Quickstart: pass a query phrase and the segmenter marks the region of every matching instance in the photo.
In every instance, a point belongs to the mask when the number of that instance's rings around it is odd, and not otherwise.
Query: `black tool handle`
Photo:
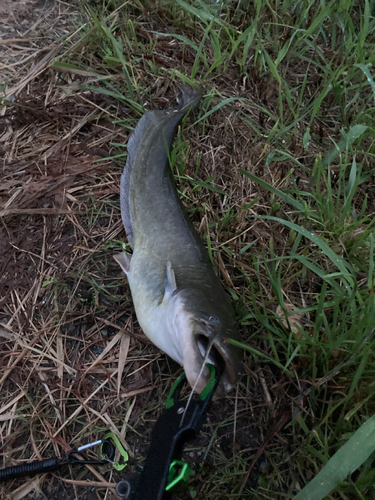
[[[0,470],[0,482],[22,476],[33,475],[54,471],[58,469],[66,462],[56,457],[55,457],[41,461],[38,461],[15,466],[8,467]]]
[[[192,400],[186,409],[184,421],[182,423],[182,414],[185,410],[186,403],[177,403],[171,408],[166,410],[159,418],[153,430],[151,442],[146,461],[134,496],[134,500],[166,500],[171,498],[171,492],[165,491],[170,466],[173,460],[181,458],[184,446],[189,441],[196,437],[205,419],[205,414],[201,412],[204,407],[204,402],[197,400]]]
[[[138,485],[133,492],[132,500],[170,500],[172,492],[166,490],[170,467],[173,461],[181,458],[185,444],[195,438],[199,433],[206,419],[206,414],[219,381],[220,373],[213,365],[211,371],[216,377],[207,384],[208,394],[198,400],[193,399],[188,402],[178,400],[179,391],[186,377],[177,379],[177,385],[172,387],[172,405],[170,407],[171,393],[167,401],[167,409],[158,419],[153,430],[151,442],[147,457]]]

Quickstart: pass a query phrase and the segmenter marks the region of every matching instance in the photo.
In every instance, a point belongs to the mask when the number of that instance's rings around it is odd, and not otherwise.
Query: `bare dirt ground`
[[[152,427],[166,397],[165,389],[180,369],[149,343],[136,322],[127,284],[112,256],[124,234],[119,211],[119,180],[123,165],[104,159],[111,154],[111,143],[127,143],[128,135],[108,119],[108,109],[115,110],[116,116],[127,116],[129,109],[112,100],[86,91],[67,93],[66,88],[89,76],[73,71],[68,74],[47,66],[53,57],[65,50],[60,40],[80,19],[81,14],[65,1],[18,1],[0,3],[1,84],[6,91],[6,105],[1,108],[0,125],[1,168],[0,199],[1,232],[0,237],[0,328],[1,356],[0,363],[1,417],[0,422],[2,466],[61,455],[73,446],[96,440],[107,430],[121,430],[122,439],[131,456],[138,460],[145,456]],[[61,475],[44,475],[0,486],[0,495],[2,499],[41,498],[79,499],[114,498],[113,488],[116,475],[89,466],[85,470],[72,468]],[[217,425],[215,447],[228,458],[240,448],[245,459],[255,449],[260,437],[248,423],[246,399],[239,399],[236,441],[231,426],[225,426],[226,415],[233,412],[234,398],[215,405],[202,438],[188,454],[188,461],[197,462]],[[154,106],[165,106],[165,93],[173,101],[175,90],[161,85],[154,90]],[[230,151],[222,153],[219,136],[216,155],[228,162],[232,161]],[[196,477],[202,480],[210,467],[209,461]],[[252,406],[261,395],[256,392],[252,394]],[[217,264],[224,270],[223,261]]]
[[[131,457],[131,471],[145,458],[152,428],[163,407],[169,387],[181,370],[146,339],[136,320],[128,286],[113,257],[126,240],[119,209],[119,181],[123,166],[122,157],[110,157],[124,153],[131,127],[120,126],[118,121],[133,123],[138,118],[132,109],[110,95],[96,93],[82,86],[100,78],[101,68],[94,72],[49,63],[68,50],[62,39],[67,36],[86,62],[97,56],[80,45],[79,35],[85,23],[84,11],[64,1],[0,1],[0,89],[7,94],[0,111],[0,445],[0,468],[53,456],[61,456],[72,447],[98,440],[108,429],[118,434]],[[290,250],[289,231],[280,224],[258,220],[251,223],[240,210],[257,200],[256,214],[270,214],[269,194],[237,171],[250,165],[254,175],[287,185],[284,179],[292,164],[287,160],[265,166],[265,146],[239,118],[242,106],[237,103],[227,109],[218,111],[205,121],[205,136],[192,127],[187,140],[191,146],[187,171],[192,177],[198,156],[203,179],[215,178],[216,185],[231,193],[225,201],[237,215],[223,223],[214,212],[225,213],[222,200],[212,190],[196,196],[192,219],[202,235],[212,221],[222,224],[214,242],[217,248],[231,241],[232,257],[219,250],[215,261],[227,286],[238,291],[248,286],[242,269],[258,283],[269,308],[277,309],[266,268],[255,270],[250,252],[240,254],[241,246],[252,245],[253,252],[268,254],[271,235],[276,250]],[[213,405],[201,438],[188,449],[187,458],[196,470],[191,483],[202,499],[216,485],[205,480],[218,474],[217,481],[228,482],[228,490],[242,483],[241,490],[258,485],[259,473],[272,467],[262,453],[268,445],[283,458],[277,465],[280,474],[290,474],[291,489],[296,485],[288,458],[295,451],[291,428],[283,435],[282,428],[290,421],[294,399],[302,409],[310,381],[288,379],[284,373],[266,364],[262,369],[245,362],[245,375],[238,392]],[[104,467],[86,466],[0,485],[0,499],[113,499],[115,481],[121,476]],[[224,98],[253,96],[255,102],[272,110],[277,90],[275,82],[254,72],[244,80],[236,67],[230,67],[225,75],[215,77],[215,86]],[[302,163],[313,164],[315,153],[332,149],[323,127],[338,143],[340,127],[330,115],[327,103],[327,126],[316,120],[311,124],[311,144],[308,158],[300,140],[292,140],[289,151]],[[147,78],[146,70],[138,78],[144,78],[144,105],[149,95],[148,109],[167,107],[176,98],[176,87],[168,78]],[[287,301],[299,306],[321,288],[321,279],[308,271],[302,279],[292,273],[282,286]],[[153,56],[156,65],[180,69],[194,63],[194,57],[173,41],[158,39]],[[141,19],[151,32],[157,22],[164,27],[164,20],[157,11]],[[248,115],[267,129],[267,116],[249,104]],[[304,170],[296,172],[297,183],[304,187],[309,181]],[[313,88],[319,75],[312,68],[306,83]],[[289,367],[303,375],[303,357]],[[271,351],[266,336],[257,345],[266,353]],[[146,46],[149,34],[139,28],[137,35]],[[150,56],[139,57],[139,66],[149,68]],[[180,500],[194,497],[195,490],[179,493]],[[298,73],[306,73],[307,63],[298,61]],[[373,210],[374,196],[369,192],[369,209]],[[242,326],[244,338],[249,334],[250,326]],[[282,206],[271,214],[283,216]]]
[[[1,361],[1,413],[20,411],[19,401],[26,399],[23,422],[16,433],[13,420],[1,421],[1,441],[3,465],[12,465],[14,450],[22,450],[21,455],[30,460],[62,455],[82,431],[81,414],[86,412],[91,423],[89,432],[94,440],[114,424],[106,409],[116,400],[116,411],[122,422],[139,412],[134,404],[128,405],[130,397],[146,398],[155,386],[150,365],[155,358],[155,351],[137,342],[137,334],[143,338],[134,322],[131,303],[114,304],[103,294],[93,293],[92,279],[105,291],[107,281],[117,285],[116,292],[121,294],[124,280],[105,246],[123,232],[118,209],[120,168],[107,161],[95,162],[109,155],[109,141],[125,142],[128,138],[97,112],[108,104],[103,99],[95,100],[95,96],[70,97],[62,89],[63,82],[57,71],[51,74],[44,69],[53,56],[64,48],[58,41],[80,16],[67,2],[37,2],[8,2],[1,4],[1,84],[7,87],[8,105],[3,107],[0,119],[2,160],[0,213],[1,221],[0,257],[1,275],[0,293],[2,354]],[[80,487],[79,477],[72,471],[73,484],[42,476],[29,481],[20,480],[9,489],[1,485],[1,498],[69,498],[98,498],[94,490]],[[54,432],[44,411],[53,413],[63,431]],[[112,482],[97,472],[91,479],[103,484]],[[43,435],[55,442],[53,447],[45,447]],[[105,388],[108,380],[116,380],[111,389]],[[87,414],[89,400],[94,413]],[[73,421],[75,429],[65,434]],[[35,395],[41,396],[36,405]],[[97,206],[104,206],[97,214]]]

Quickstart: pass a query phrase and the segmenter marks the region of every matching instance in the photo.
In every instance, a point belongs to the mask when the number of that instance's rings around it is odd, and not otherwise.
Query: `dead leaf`
[[[121,385],[122,375],[124,368],[125,363],[128,355],[130,343],[130,336],[124,333],[121,338],[120,349],[119,353],[118,366],[118,371],[117,390],[119,396]]]
[[[40,485],[43,481],[46,475],[45,474],[40,476],[39,476],[29,481],[22,485],[13,492],[11,496],[11,500],[20,500],[24,498],[30,493],[34,491],[35,493],[39,493],[41,491],[40,489]]]
[[[58,362],[59,362],[57,366],[57,374],[60,379],[64,378],[63,377],[64,369],[64,352],[62,336],[60,332],[57,334],[56,345],[56,353]]]
[[[6,413],[2,415],[0,415],[0,422],[2,422],[10,420],[17,419],[18,417],[19,416],[12,413]]]
[[[300,331],[304,329],[303,323],[301,322],[302,318],[306,317],[306,313],[298,313],[292,312],[297,309],[294,305],[289,303],[284,305],[287,311],[287,316],[285,316],[285,313],[281,306],[277,306],[276,313],[281,320],[284,326],[289,329],[296,335],[297,339],[301,339],[303,337]]]
[[[8,340],[12,340],[13,339],[13,335],[12,332],[10,332],[2,328],[0,328],[0,337],[2,337]]]
[[[15,0],[2,0],[0,3],[0,14],[5,15],[14,15],[18,14],[23,11],[28,3],[30,3],[30,0],[23,0],[16,2],[13,1]]]

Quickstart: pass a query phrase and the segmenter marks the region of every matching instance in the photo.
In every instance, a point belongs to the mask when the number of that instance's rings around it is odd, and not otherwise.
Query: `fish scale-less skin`
[[[122,266],[128,277],[138,321],[147,336],[160,348],[183,366],[189,382],[199,393],[205,387],[208,370],[204,369],[204,376],[197,380],[203,361],[201,352],[205,347],[197,344],[197,338],[205,337],[214,342],[215,349],[225,361],[225,370],[220,383],[221,394],[225,394],[236,381],[241,371],[240,351],[223,340],[228,337],[238,338],[232,307],[211,264],[207,251],[189,219],[174,185],[168,160],[168,152],[178,125],[186,113],[199,102],[201,92],[185,86],[182,90],[182,102],[179,107],[165,111],[149,111],[142,117],[131,137],[128,146],[128,159],[121,181],[121,206],[124,225],[134,250],[131,260]]]

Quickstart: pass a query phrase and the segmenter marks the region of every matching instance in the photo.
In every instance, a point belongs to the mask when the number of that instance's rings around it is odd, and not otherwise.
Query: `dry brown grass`
[[[121,64],[110,66],[80,35],[84,27],[71,24],[83,17],[69,2],[20,2],[3,20],[0,28],[6,35],[0,40],[2,85],[6,85],[8,100],[0,110],[1,171],[0,176],[0,451],[3,467],[63,454],[72,447],[99,439],[109,429],[117,434],[130,454],[133,469],[146,456],[151,430],[179,368],[149,343],[137,324],[128,286],[112,256],[121,248],[125,237],[119,211],[119,182],[124,159],[106,160],[126,150],[115,144],[126,144],[130,129],[138,119],[137,113],[120,100],[83,88],[83,84],[100,85],[101,76],[109,76],[115,88],[124,88]],[[251,98],[251,102],[238,100],[206,118],[204,127],[187,125],[183,135],[190,147],[185,166],[182,159],[174,169],[185,167],[178,180],[180,192],[203,239],[209,239],[215,261],[227,288],[239,297],[236,303],[240,317],[251,311],[257,302],[276,312],[278,303],[265,262],[257,268],[252,255],[270,257],[270,239],[276,255],[287,255],[293,245],[288,228],[277,222],[249,218],[253,215],[275,215],[294,221],[286,203],[274,208],[269,193],[238,172],[239,167],[260,177],[279,189],[291,188],[295,179],[303,191],[309,184],[308,168],[312,168],[317,152],[324,154],[332,148],[330,138],[340,139],[337,109],[324,99],[321,116],[311,124],[312,137],[308,154],[301,142],[307,121],[303,121],[288,145],[288,153],[307,167],[298,169],[292,160],[265,163],[270,146],[267,135],[275,124],[259,107],[276,114],[278,86],[270,74],[263,76],[254,68],[245,79],[231,62],[224,74],[212,76],[210,82],[221,98]],[[298,415],[310,413],[311,391],[320,385],[303,376],[308,360],[300,356],[290,366],[295,378],[268,364],[245,363],[245,375],[241,385],[226,400],[214,404],[201,438],[189,448],[187,459],[195,466],[194,485],[203,499],[218,485],[206,481],[207,476],[222,480],[221,471],[228,465],[230,489],[239,483],[243,499],[251,487],[257,487],[261,472],[274,466],[261,454],[271,445],[281,474],[289,474],[294,487],[296,476],[288,457],[296,451],[292,425],[283,435],[282,428]],[[112,487],[119,476],[102,467],[72,467],[64,473],[17,480],[0,487],[0,499],[36,498],[84,500],[115,498]],[[171,38],[154,37],[153,54],[134,53],[138,63],[132,67],[134,81],[139,84],[141,103],[148,109],[166,108],[176,95],[176,87],[167,68],[184,72],[194,64],[194,53]],[[293,307],[310,304],[321,287],[322,279],[308,270],[303,277],[297,264],[287,267],[281,281],[284,301]],[[170,20],[151,1],[149,11],[132,2],[138,41],[148,45],[153,30],[168,32]],[[319,79],[318,71],[302,60],[286,73],[291,80],[309,71],[307,89],[312,95]],[[264,330],[257,336],[256,348],[271,357],[272,330]],[[339,380],[321,378],[321,384],[331,383],[329,395],[344,389]],[[74,62],[90,70],[62,67],[68,51]],[[266,133],[260,136],[244,122],[244,115]],[[256,328],[245,322],[241,329],[245,341]],[[196,184],[208,181],[214,188],[224,191],[226,196]],[[375,208],[375,197],[369,191],[368,213]],[[250,303],[252,281],[256,290],[255,303]],[[190,36],[199,45],[200,31]],[[311,242],[306,240],[303,251],[310,252]],[[67,47],[59,39],[69,33]],[[304,317],[304,324],[310,335],[310,322]],[[178,498],[192,498],[186,490]],[[184,34],[183,23],[174,32]],[[161,71],[156,77],[151,62]],[[252,242],[251,252],[242,250]],[[294,167],[294,177],[287,174]],[[213,449],[216,461],[209,455]]]
[[[124,235],[118,207],[121,166],[108,161],[96,161],[110,154],[110,142],[127,142],[123,129],[113,125],[98,108],[105,109],[109,104],[94,95],[68,97],[58,87],[53,88],[49,102],[45,104],[45,92],[52,78],[46,73],[28,84],[32,97],[22,90],[17,95],[13,107],[4,115],[2,141],[3,158],[0,213],[2,222],[1,253],[1,369],[0,373],[2,454],[4,466],[61,455],[74,445],[94,441],[108,429],[117,432],[132,455],[144,456],[155,417],[154,408],[161,408],[169,373],[176,373],[176,366],[167,367],[168,362],[143,336],[137,325],[126,282],[112,258],[113,250],[106,246]],[[78,472],[75,467],[71,472],[72,481],[45,476],[12,484],[12,494],[7,486],[1,486],[3,498],[22,498],[28,489],[40,489],[50,498],[92,498],[76,479]],[[223,160],[221,150],[210,143],[207,147],[207,157]],[[224,421],[225,407],[217,408],[216,421]],[[135,430],[124,439],[127,420]],[[103,487],[88,473],[93,486],[100,491]],[[233,278],[225,271],[224,275],[231,284]],[[211,201],[202,199],[198,203],[211,205]],[[104,476],[98,478],[104,484]]]
[[[123,128],[115,125],[108,118],[113,116],[134,118],[134,113],[108,97],[77,89],[77,83],[91,78],[76,71],[62,75],[48,63],[64,49],[59,42],[50,42],[62,35],[61,20],[76,13],[64,3],[57,2],[22,33],[16,50],[13,41],[2,43],[7,93],[13,100],[2,108],[0,145],[2,152],[0,214],[1,218],[0,285],[1,356],[0,383],[1,399],[0,416],[2,464],[6,466],[63,454],[72,446],[96,440],[108,429],[116,432],[131,455],[138,459],[145,456],[151,429],[163,402],[170,375],[176,373],[177,366],[159,353],[146,339],[137,325],[126,281],[112,259],[114,241],[124,237],[119,208],[119,179],[123,165],[101,160],[112,153],[111,142],[126,143],[128,138]],[[216,225],[220,217],[215,209],[224,214],[229,206],[239,210],[238,200],[252,201],[257,195],[248,180],[228,177],[228,171],[242,164],[238,161],[245,146],[251,153],[244,162],[259,154],[236,116],[241,109],[234,109],[206,122],[210,133],[202,137],[193,129],[189,139],[193,151],[186,175],[193,175],[193,163],[201,155],[201,178],[214,175],[217,188],[231,186],[231,194],[225,205],[211,192],[201,194],[193,200],[199,211],[194,217],[203,236],[209,222]],[[88,465],[85,470],[72,468],[68,476],[43,476],[0,486],[1,498],[24,498],[33,490],[42,498],[113,498],[113,489],[103,486],[114,477]],[[252,440],[260,438],[247,421],[248,396],[245,392],[238,400],[237,447],[241,441],[244,457],[253,450]],[[234,233],[242,232],[241,245],[247,241],[249,228],[257,235],[264,223],[249,225],[240,217],[235,227],[211,234],[215,249],[231,241]],[[208,446],[214,422],[223,422],[233,411],[232,399],[216,407],[210,425],[199,444]],[[241,276],[233,276],[234,265],[218,251],[217,263],[226,282],[236,288],[241,287]],[[159,80],[152,90],[153,107],[165,107],[165,96],[172,100],[176,94],[167,81],[163,86]],[[225,427],[218,434],[216,445],[231,451],[234,437]],[[51,27],[48,39],[37,33],[44,26]],[[252,394],[252,406],[257,399],[263,408],[261,392]],[[191,460],[199,459],[199,448],[189,454]],[[229,82],[223,79],[221,84],[224,94]],[[242,132],[238,139],[233,133],[235,126]],[[89,490],[81,479],[91,481]],[[236,237],[232,243],[234,249],[239,242]],[[30,56],[27,49],[37,46]],[[251,373],[257,379],[265,375]],[[186,187],[182,192],[189,198]]]
[[[61,49],[61,44],[47,40],[37,34],[37,28],[50,27],[49,37],[54,41],[61,33],[61,22],[71,9],[62,3],[55,3],[44,13],[42,21],[33,23],[22,36],[15,52],[13,40],[3,41],[3,63],[9,70],[4,78],[9,79],[8,91],[14,99],[1,118],[1,138],[2,161],[0,210],[1,220],[1,293],[1,368],[0,372],[1,408],[0,428],[3,466],[60,455],[82,440],[94,440],[107,429],[115,431],[132,454],[135,448],[127,444],[124,437],[127,421],[139,418],[141,401],[148,398],[158,376],[152,375],[151,366],[161,355],[146,343],[135,322],[127,286],[105,245],[123,234],[118,205],[120,167],[108,161],[96,161],[110,154],[110,141],[127,142],[123,130],[107,120],[106,101],[87,92],[70,97],[62,89],[56,71],[46,71],[50,59]],[[41,495],[42,484],[47,480],[50,485],[43,488],[49,498],[77,498],[82,472],[72,471],[73,481],[66,479],[56,488],[56,481],[45,476],[0,487],[0,498],[22,498],[33,489]],[[101,490],[109,482],[97,471],[92,486]],[[32,50],[32,56],[25,61],[25,53],[37,43],[47,46]],[[118,301],[122,293],[129,298],[125,304]],[[106,295],[106,284],[111,282],[113,290]],[[97,498],[96,494],[85,494],[82,498]],[[12,70],[20,63],[23,70]]]

